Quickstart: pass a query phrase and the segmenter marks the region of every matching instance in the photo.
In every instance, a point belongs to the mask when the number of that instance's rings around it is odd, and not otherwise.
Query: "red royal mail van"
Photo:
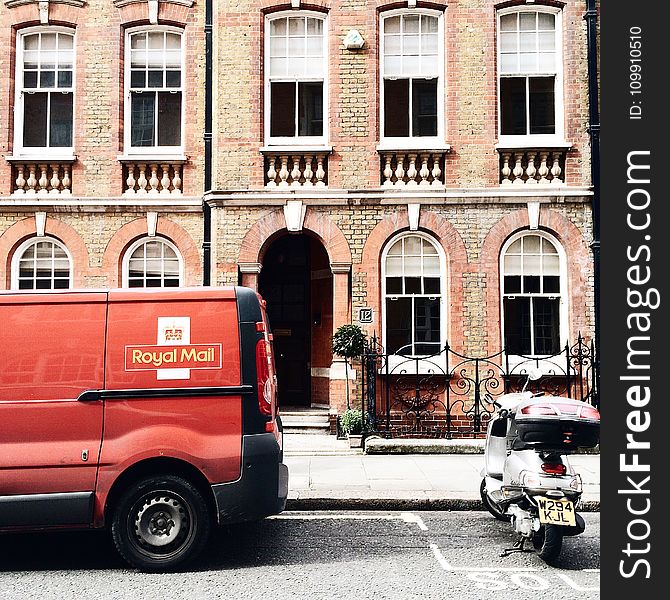
[[[0,528],[3,532],[55,528],[109,528],[120,554],[134,567],[154,571],[174,569],[201,552],[213,524],[250,521],[283,511],[287,497],[288,471],[283,462],[281,421],[276,412],[276,381],[270,333],[262,299],[249,288],[213,288],[134,290],[66,290],[59,292],[0,292]]]

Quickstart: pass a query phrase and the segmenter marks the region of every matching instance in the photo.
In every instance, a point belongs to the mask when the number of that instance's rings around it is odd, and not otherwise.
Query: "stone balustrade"
[[[124,195],[178,195],[182,194],[182,180],[181,176],[182,162],[125,162],[123,171],[124,189]]]
[[[293,154],[268,152],[265,156],[265,186],[269,188],[323,187],[327,186],[327,153],[297,153]]]
[[[71,161],[66,162],[51,162],[47,163],[27,162],[15,162],[12,169],[13,195],[25,195],[29,196],[36,195],[42,196],[47,195],[52,196],[59,195],[66,196],[71,195]]]
[[[446,151],[386,151],[380,150],[381,160],[381,183],[383,187],[409,188],[413,187],[444,186],[444,162]]]
[[[509,150],[498,149],[500,156],[500,186],[513,185],[565,185],[565,167],[566,149],[554,150],[531,149]]]

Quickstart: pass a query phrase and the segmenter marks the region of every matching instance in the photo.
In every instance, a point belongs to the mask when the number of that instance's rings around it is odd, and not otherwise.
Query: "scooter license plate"
[[[576,526],[575,513],[573,501],[568,500],[560,500],[543,497],[537,497],[540,523],[547,524],[567,526]]]

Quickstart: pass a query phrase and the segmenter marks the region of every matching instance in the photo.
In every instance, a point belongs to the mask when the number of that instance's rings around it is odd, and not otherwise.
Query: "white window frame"
[[[564,89],[563,72],[564,68],[563,19],[563,11],[559,8],[550,6],[525,4],[498,10],[496,20],[497,81],[498,137],[500,147],[523,147],[538,146],[557,147],[570,146],[565,140]],[[555,122],[555,134],[545,134],[505,135],[501,134],[502,122],[501,82],[503,78],[501,71],[501,28],[500,21],[502,16],[514,13],[547,13],[555,16],[555,70],[551,73],[541,73],[519,72],[516,76],[523,77],[550,75],[555,76],[554,100]],[[529,108],[527,104],[527,124],[529,124]]]
[[[16,49],[15,82],[14,123],[14,142],[13,157],[38,157],[43,160],[65,160],[74,158],[74,154],[76,110],[77,38],[75,29],[61,26],[40,26],[23,29],[17,32]],[[73,44],[73,51],[72,84],[69,93],[73,94],[72,137],[72,145],[67,147],[25,147],[23,138],[24,118],[23,88],[24,58],[24,37],[41,33],[60,33],[72,36]],[[35,91],[55,91],[59,88],[39,88]],[[47,129],[49,124],[47,119]]]
[[[326,147],[329,137],[329,90],[328,86],[329,76],[328,67],[329,47],[328,16],[322,12],[297,10],[299,11],[283,11],[266,15],[265,20],[264,65],[264,114],[266,146],[309,147]],[[323,50],[322,67],[323,77],[289,77],[283,78],[275,77],[271,78],[269,74],[270,46],[270,25],[273,20],[289,17],[307,17],[321,20],[323,24]],[[271,136],[271,82],[318,82],[323,81],[323,132],[321,136],[298,136],[297,131],[298,108],[296,105],[296,135],[291,137],[281,136]]]
[[[184,262],[182,254],[174,243],[170,240],[161,236],[145,236],[135,241],[128,247],[123,256],[122,263],[122,287],[129,288],[129,262],[132,255],[140,246],[150,242],[159,242],[163,243],[173,250],[178,258],[179,268],[179,287],[184,286]],[[160,287],[156,287],[156,289],[163,289],[166,287],[162,285]],[[161,280],[162,284],[164,283],[164,275]],[[146,270],[143,277],[146,279]]]
[[[386,283],[386,262],[389,251],[398,240],[409,237],[417,237],[430,243],[437,251],[440,267],[440,346],[438,351],[442,351],[446,344],[448,332],[448,313],[447,309],[448,279],[446,255],[439,241],[427,233],[419,231],[402,231],[388,240],[385,244],[381,256],[381,288],[382,342],[384,348],[388,348],[387,331],[387,317],[386,302],[387,296],[399,296],[406,297],[413,296],[417,294],[387,294]],[[446,366],[446,356],[443,352],[429,359],[419,361],[419,372],[443,372]],[[428,355],[419,355],[410,357],[410,355],[389,355],[389,375],[396,366],[405,370],[415,369],[416,361],[410,358],[421,358]],[[414,324],[412,323],[411,327],[414,332]],[[419,294],[419,296],[427,296],[427,294]]]
[[[124,150],[125,155],[129,157],[148,156],[180,158],[184,155],[185,142],[186,88],[185,82],[186,76],[185,44],[186,40],[186,34],[184,29],[171,26],[138,26],[125,30],[124,43]],[[150,88],[154,91],[178,91],[181,95],[180,136],[181,144],[177,146],[131,146],[131,73],[131,40],[132,34],[158,32],[165,32],[179,34],[181,38],[181,84],[179,88]],[[156,130],[156,142],[158,139],[158,130]],[[156,105],[156,119],[158,114],[158,109]]]
[[[504,302],[505,296],[544,297],[552,297],[559,296],[559,353],[563,348],[562,343],[567,341],[569,336],[568,305],[567,256],[561,243],[552,235],[546,231],[525,229],[511,236],[503,245],[501,249],[499,261],[501,336],[503,347],[505,340],[505,319]],[[504,280],[505,274],[504,259],[509,247],[515,242],[525,236],[535,236],[546,239],[556,248],[559,259],[559,293],[534,293],[504,294]],[[560,368],[565,369],[563,358],[559,356],[558,359]],[[533,344],[534,329],[531,324],[531,344]],[[530,354],[534,357],[545,357],[548,355]],[[549,367],[540,363],[540,369]],[[512,357],[512,363],[516,364],[515,360]]]
[[[36,236],[26,239],[14,252],[12,256],[11,267],[11,284],[10,288],[13,290],[19,290],[19,279],[20,261],[28,248],[39,243],[47,242],[52,244],[63,250],[66,255],[69,262],[69,280],[67,288],[42,288],[45,289],[72,289],[74,274],[72,257],[66,245],[56,238],[49,236]],[[52,271],[51,280],[53,281],[54,276]],[[23,290],[34,289],[39,288],[29,288]]]
[[[445,80],[445,60],[446,52],[444,34],[445,13],[434,9],[400,9],[385,11],[380,14],[379,21],[379,110],[380,119],[379,126],[380,144],[379,149],[440,149],[445,147]],[[408,15],[424,15],[438,18],[438,61],[437,70],[438,74],[437,93],[437,136],[422,136],[392,137],[384,135],[385,114],[384,109],[385,98],[384,85],[385,76],[384,69],[385,44],[384,23],[387,18]],[[410,94],[409,116],[411,129],[411,92]]]

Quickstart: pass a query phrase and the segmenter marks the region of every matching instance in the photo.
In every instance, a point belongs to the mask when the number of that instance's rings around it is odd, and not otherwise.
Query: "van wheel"
[[[211,520],[207,504],[201,493],[189,481],[177,476],[165,475],[143,479],[135,483],[123,494],[114,512],[111,529],[114,542],[121,556],[134,567],[146,571],[164,571],[173,570],[196,556],[206,544],[211,528]]]
[[[482,503],[488,512],[489,512],[497,519],[504,522],[509,522],[511,519],[510,515],[505,514],[489,497],[486,490],[486,480],[485,478],[481,480],[480,489],[480,495]]]
[[[538,556],[548,563],[554,562],[558,557],[562,547],[563,535],[563,531],[560,526],[552,525],[543,525],[538,532],[533,535],[532,542]]]

